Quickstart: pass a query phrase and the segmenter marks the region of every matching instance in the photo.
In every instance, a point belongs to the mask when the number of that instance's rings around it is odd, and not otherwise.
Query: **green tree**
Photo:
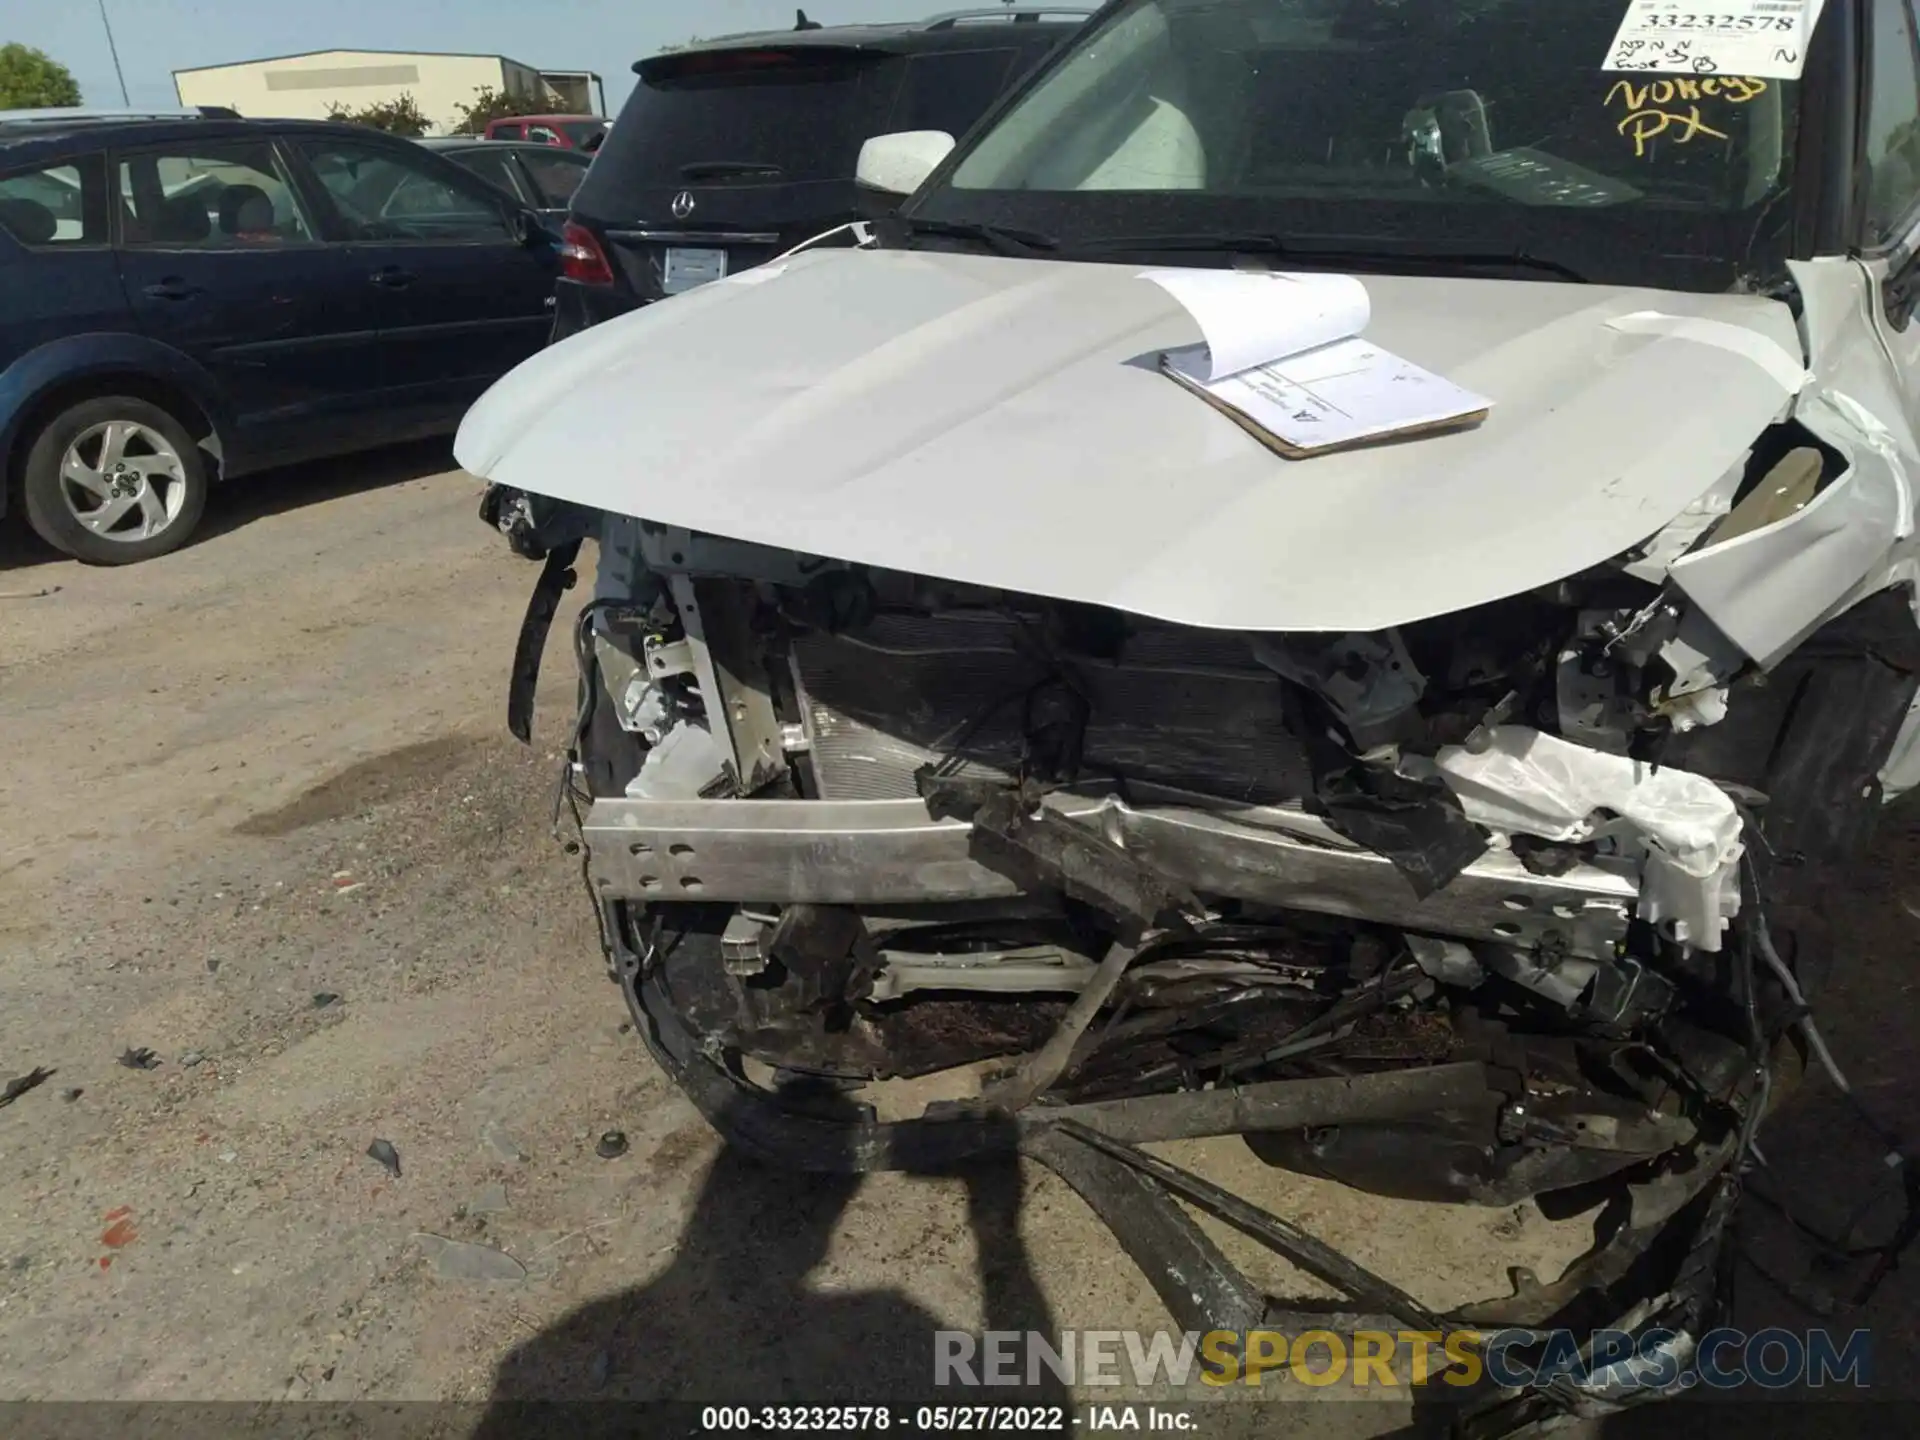
[[[18,43],[0,44],[0,110],[78,106],[81,102],[80,90],[71,73],[43,51]]]
[[[481,86],[476,90],[473,102],[455,105],[457,112],[452,128],[454,134],[477,135],[483,133],[488,123],[494,120],[516,116],[552,113],[555,103],[546,97],[515,94],[496,90],[490,86]]]
[[[334,120],[360,124],[401,136],[417,138],[427,133],[430,124],[410,92],[403,92],[398,98],[353,109],[337,103],[329,105],[328,117]]]

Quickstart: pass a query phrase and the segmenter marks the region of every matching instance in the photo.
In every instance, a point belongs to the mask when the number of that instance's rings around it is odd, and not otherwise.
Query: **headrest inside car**
[[[212,227],[203,199],[193,196],[177,196],[163,202],[152,231],[152,238],[158,242],[188,242],[206,239],[211,233]]]
[[[219,228],[227,235],[256,234],[275,231],[276,219],[273,204],[264,190],[251,184],[236,184],[228,187],[222,194],[219,207]]]
[[[0,198],[0,226],[22,243],[30,245],[39,245],[51,242],[56,236],[58,228],[57,219],[52,211],[38,202],[23,198]]]

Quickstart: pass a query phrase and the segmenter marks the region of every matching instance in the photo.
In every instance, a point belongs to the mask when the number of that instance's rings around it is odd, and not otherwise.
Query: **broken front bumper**
[[[1047,808],[1100,834],[1170,878],[1208,895],[1385,924],[1441,936],[1526,948],[1542,945],[1593,958],[1611,956],[1625,935],[1638,892],[1629,871],[1584,861],[1557,875],[1532,874],[1511,852],[1489,851],[1439,892],[1422,897],[1386,857],[1343,843],[1313,817],[1291,810],[1253,807],[1213,810],[1178,804],[1130,804],[1112,796],[1055,795]],[[585,821],[592,882],[605,899],[779,904],[916,905],[1011,898],[1020,893],[1015,883],[977,858],[967,822],[935,819],[923,801],[653,800],[595,799]]]
[[[1048,1167],[1078,1193],[1139,1266],[1182,1332],[1269,1329],[1297,1335],[1317,1330],[1589,1330],[1613,1318],[1609,1290],[1663,1238],[1678,1239],[1681,1257],[1660,1305],[1634,1323],[1691,1344],[1710,1296],[1702,1282],[1712,1275],[1735,1188],[1726,1181],[1730,1141],[1707,1152],[1685,1174],[1652,1176],[1629,1187],[1626,1223],[1613,1226],[1552,1285],[1516,1269],[1513,1292],[1436,1315],[1390,1281],[1363,1268],[1289,1221],[1138,1148],[1157,1141],[1315,1125],[1362,1124],[1502,1106],[1513,1077],[1481,1063],[1448,1063],[1380,1073],[1265,1083],[1076,1105],[1036,1107],[1016,1115],[952,1105],[911,1120],[889,1122],[831,1092],[790,1098],[748,1084],[684,1020],[671,992],[675,970],[699,970],[710,961],[679,946],[639,942],[617,923],[608,933],[609,954],[641,1034],[656,1060],[730,1144],[765,1163],[814,1172],[952,1174],[975,1162],[1019,1153]],[[1665,1392],[1655,1389],[1624,1397],[1589,1396],[1565,1380],[1538,1389],[1461,1391],[1452,1433],[1461,1440],[1500,1440],[1570,1416],[1597,1415]],[[1180,1202],[1252,1238],[1341,1297],[1295,1305],[1270,1295],[1236,1266]]]

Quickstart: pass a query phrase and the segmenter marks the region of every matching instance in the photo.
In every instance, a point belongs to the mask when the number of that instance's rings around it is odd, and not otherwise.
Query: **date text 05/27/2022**
[[[979,1404],[902,1406],[860,1405],[705,1406],[700,1415],[701,1431],[724,1434],[885,1432],[897,1429],[909,1433],[1043,1434],[1151,1432],[1192,1434],[1199,1426],[1190,1410],[1167,1405],[1117,1403],[1090,1405],[1079,1411],[1060,1405],[1001,1405]]]

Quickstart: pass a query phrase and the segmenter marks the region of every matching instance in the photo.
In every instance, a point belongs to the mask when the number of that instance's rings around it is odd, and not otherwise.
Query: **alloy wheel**
[[[174,523],[186,503],[188,488],[183,461],[173,445],[153,427],[131,420],[111,420],[88,427],[75,437],[63,456],[59,470],[61,496],[76,521],[92,533],[110,541],[129,543],[152,539]]]

